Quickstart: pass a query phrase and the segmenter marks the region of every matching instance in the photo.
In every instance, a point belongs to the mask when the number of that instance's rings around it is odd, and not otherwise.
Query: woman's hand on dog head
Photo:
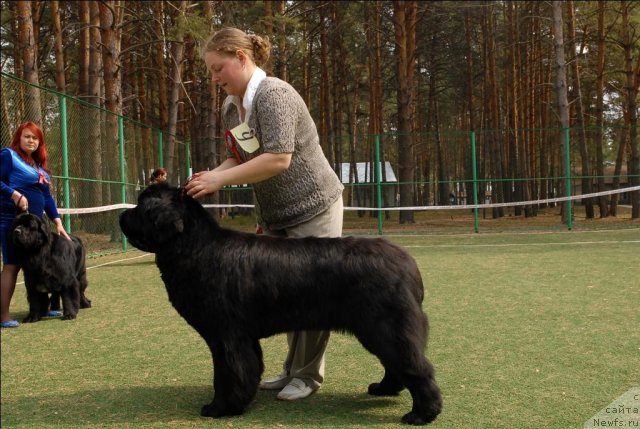
[[[218,178],[217,172],[213,171],[202,171],[194,174],[187,183],[184,188],[188,195],[197,199],[216,192],[222,188],[225,185],[219,181]]]

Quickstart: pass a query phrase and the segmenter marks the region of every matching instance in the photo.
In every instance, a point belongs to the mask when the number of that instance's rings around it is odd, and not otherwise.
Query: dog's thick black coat
[[[70,235],[71,241],[51,231],[49,221],[32,214],[24,213],[18,215],[14,221],[12,229],[12,239],[18,259],[23,269],[29,307],[29,313],[22,322],[36,322],[46,315],[49,309],[54,310],[60,310],[60,298],[62,298],[63,312],[63,320],[71,320],[76,318],[79,309],[91,307],[91,301],[86,298],[85,291],[88,285],[86,275],[85,249],[80,239],[74,235]]]
[[[156,261],[171,302],[178,312],[205,340],[212,352],[214,368],[214,399],[200,411],[203,416],[217,417],[241,414],[254,397],[263,371],[262,353],[259,339],[285,332],[303,330],[334,330],[353,333],[366,349],[378,357],[385,370],[382,380],[369,386],[369,393],[375,395],[396,395],[406,386],[413,397],[413,408],[401,419],[404,423],[420,425],[432,422],[441,411],[442,401],[432,366],[424,356],[427,338],[427,319],[421,308],[424,293],[421,276],[414,260],[401,248],[383,239],[347,238],[279,238],[239,232],[220,227],[201,205],[178,189],[161,184],[151,186],[141,193],[137,206],[122,213],[119,224],[133,246],[156,255]]]

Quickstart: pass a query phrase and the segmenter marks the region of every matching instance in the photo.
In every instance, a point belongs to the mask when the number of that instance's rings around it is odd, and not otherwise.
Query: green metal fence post
[[[63,195],[65,208],[70,208],[70,190],[69,167],[68,140],[68,132],[67,125],[68,121],[67,114],[67,105],[65,96],[59,95],[60,121],[60,129],[62,149],[62,153]],[[65,230],[69,233],[71,233],[71,214],[64,214],[64,222]]]
[[[570,198],[572,194],[571,187],[570,155],[570,146],[569,142],[570,138],[569,128],[563,128],[564,138],[563,137],[564,145],[566,178],[565,176],[566,195]],[[567,210],[567,225],[569,230],[573,229],[572,228],[572,203],[571,199],[569,199],[566,206]]]
[[[125,155],[124,151],[125,147],[124,138],[124,119],[122,115],[118,115],[118,132],[119,154],[120,173],[121,183],[121,201],[123,204],[126,203],[126,183],[125,160]],[[123,251],[127,251],[127,240],[125,235],[121,233]]]
[[[380,161],[380,135],[376,133],[375,138],[375,159],[376,167],[375,165],[376,179],[376,196],[378,212],[377,221],[378,219],[378,234],[381,235],[383,234],[383,213],[381,209],[382,207],[382,200],[381,181],[382,177]]]
[[[473,204],[477,206],[473,209],[474,217],[474,231],[477,233],[479,229],[479,225],[478,206],[477,208],[478,200],[478,188],[477,177],[476,154],[476,135],[474,130],[472,130],[470,135],[471,139],[471,157],[473,181]]]

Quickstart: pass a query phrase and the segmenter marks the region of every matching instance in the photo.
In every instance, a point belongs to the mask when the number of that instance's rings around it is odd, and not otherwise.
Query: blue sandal
[[[62,311],[52,310],[47,313],[46,317],[58,317],[62,316]]]
[[[3,328],[15,328],[19,326],[21,324],[16,320],[7,320],[9,321],[2,322],[0,323],[0,327]]]

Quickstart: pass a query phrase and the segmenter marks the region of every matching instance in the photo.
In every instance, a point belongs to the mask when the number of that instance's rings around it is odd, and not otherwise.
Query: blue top
[[[60,217],[55,201],[52,197],[49,184],[50,176],[41,166],[35,167],[28,164],[13,150],[9,148],[3,148],[0,152],[0,236],[4,263],[14,263],[12,246],[8,239],[10,229],[17,212],[15,204],[11,198],[14,191],[18,191],[27,199],[29,212],[42,217],[45,213],[52,220]]]

